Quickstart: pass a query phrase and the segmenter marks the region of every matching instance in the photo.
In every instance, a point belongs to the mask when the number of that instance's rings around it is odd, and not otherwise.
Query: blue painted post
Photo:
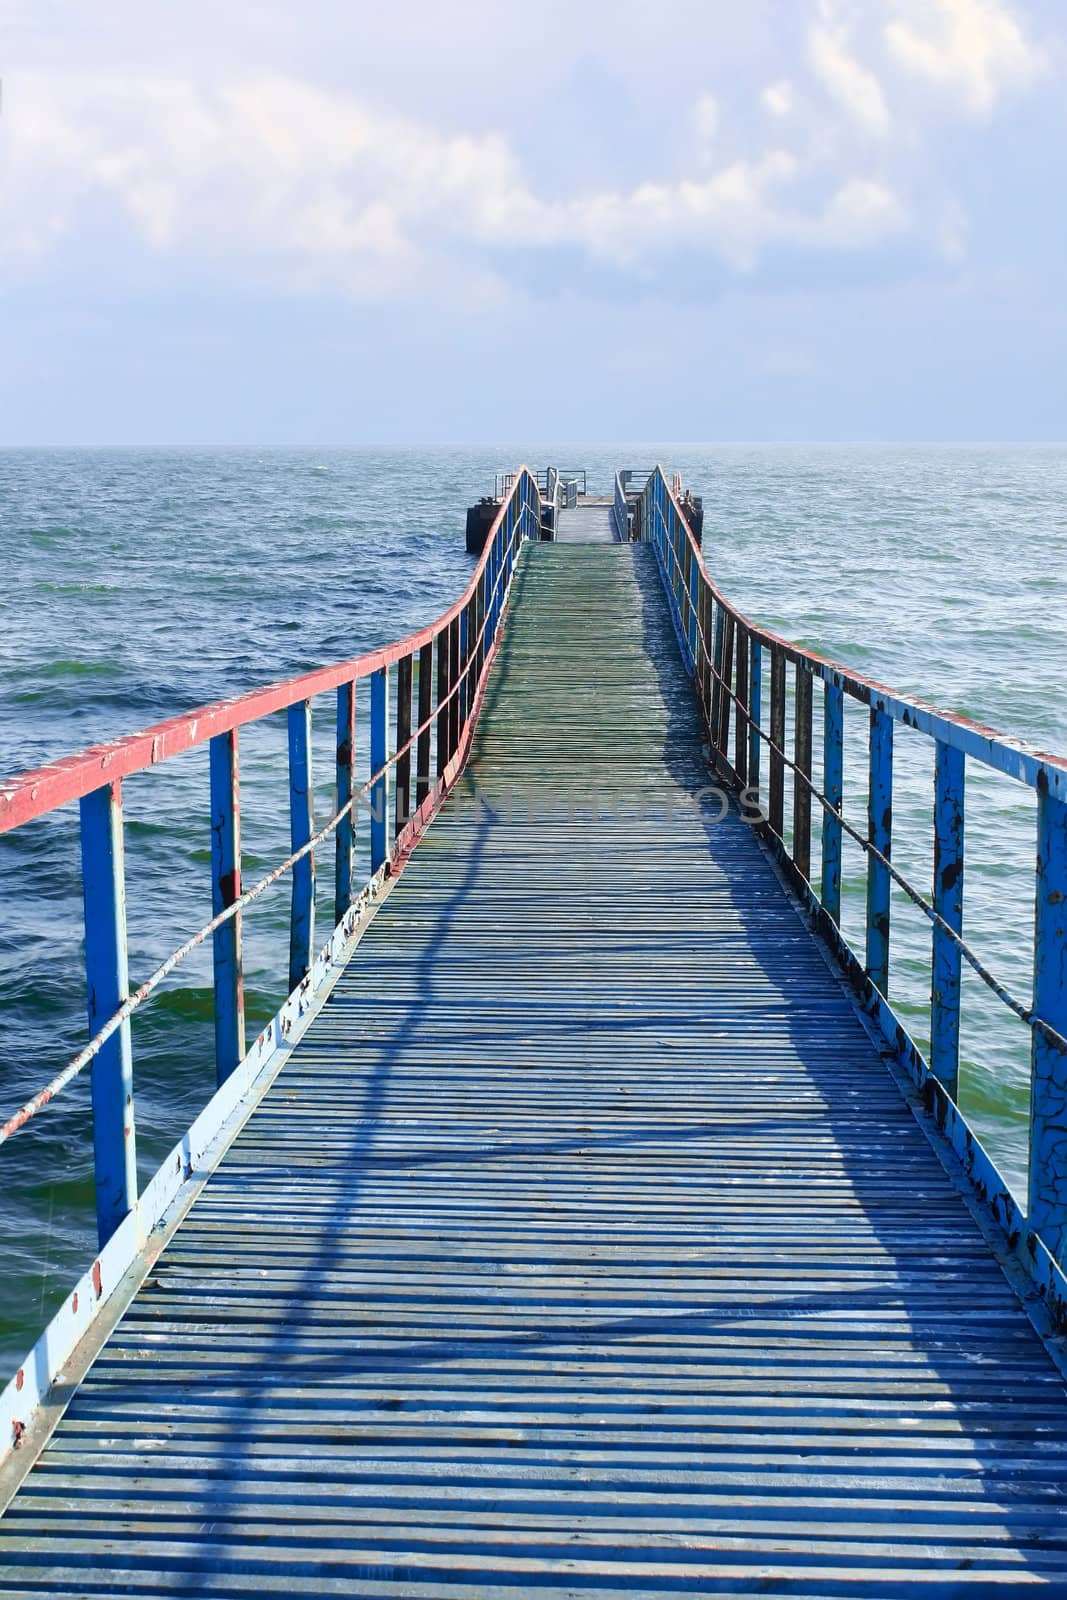
[[[887,712],[872,708],[870,713],[868,835],[870,843],[887,859],[891,857],[892,838],[893,719]],[[887,995],[889,982],[890,912],[891,879],[886,865],[869,855],[867,882],[866,969],[869,978],[882,995]]]
[[[311,701],[302,701],[288,707],[291,849],[295,851],[307,843],[314,831],[314,813],[311,756]],[[314,937],[315,866],[314,851],[310,851],[293,868],[290,935],[289,987],[291,993],[300,986],[311,969]]]
[[[698,607],[697,602],[700,568],[691,544],[686,537],[686,548],[688,552],[688,603],[689,628],[688,633],[691,658],[696,664],[698,653]]]
[[[103,786],[80,801],[81,842],[89,1034],[95,1034],[128,999],[128,979],[121,787],[118,782]],[[131,1034],[128,1019],[105,1043],[92,1063],[91,1089],[93,1113],[95,1184],[99,1246],[104,1246],[137,1202],[137,1180]]]
[[[416,748],[416,806],[420,808],[430,795],[431,781],[431,751],[433,696],[433,641],[422,646],[419,657],[418,700],[418,725],[420,730]]]
[[[713,636],[712,682],[711,742],[713,753],[716,749],[722,718],[722,708],[724,691],[722,681],[722,669],[725,633],[725,612],[722,604],[716,601],[713,606],[715,614]]]
[[[354,774],[355,750],[355,716],[356,694],[354,681],[339,686],[337,693],[336,752],[337,810],[352,800],[355,789]],[[341,921],[351,907],[353,894],[355,823],[354,812],[350,811],[336,829],[335,888],[335,925]]]
[[[498,562],[497,549],[497,541],[495,537],[489,547],[489,555],[484,572],[485,592],[485,608],[488,621],[486,636],[487,646],[491,641],[494,633],[496,609],[495,586]]]
[[[211,738],[209,749],[212,874],[212,912],[215,917],[232,905],[241,895],[240,801],[238,734],[236,729]],[[216,1081],[221,1085],[237,1067],[245,1055],[245,1026],[241,913],[237,913],[213,933],[213,961]]]
[[[748,786],[749,710],[749,676],[750,648],[748,630],[738,621],[736,633],[735,687],[737,696],[734,724],[734,764],[737,780],[743,791]]]
[[[388,667],[382,667],[371,674],[370,737],[370,772],[372,780],[370,791],[371,833],[371,870],[374,875],[388,860],[387,830],[388,796],[387,742],[388,738]],[[451,636],[452,628],[446,631],[446,638]]]
[[[770,723],[769,794],[768,819],[772,832],[784,843],[784,799],[785,771],[783,759],[786,735],[786,662],[782,647],[771,646],[770,703]]]
[[[1067,1262],[1067,1053],[1035,1028],[1033,1035],[1029,1181],[1029,1222],[1058,1262]],[[1036,1017],[1067,1037],[1067,804],[1039,790],[1038,805],[1038,839],[1033,1010]]]
[[[962,935],[965,846],[965,755],[938,739],[935,756],[934,849],[933,905],[936,912],[955,933]],[[931,1065],[933,1072],[954,1099],[958,1094],[962,953],[959,945],[939,924],[933,924],[931,1007]]]
[[[471,700],[470,687],[470,675],[466,671],[469,658],[469,642],[470,633],[469,606],[465,606],[460,613],[458,620],[459,627],[458,648],[459,652],[458,667],[460,678],[460,686],[458,698],[458,723],[459,737],[462,737],[468,718]]]
[[[758,802],[760,787],[761,753],[762,740],[760,736],[762,709],[762,645],[753,638],[750,649],[749,682],[749,704],[751,720],[749,735],[748,787]]]
[[[794,687],[794,765],[792,847],[793,860],[802,878],[810,883],[811,877],[811,789],[809,785],[812,772],[813,744],[813,677],[809,669],[799,663],[795,665]]]
[[[824,696],[823,754],[824,774],[824,793],[830,808],[823,811],[822,837],[821,905],[834,924],[839,926],[841,913],[842,837],[841,817],[843,808],[844,748],[844,692],[838,685],[826,682]]]

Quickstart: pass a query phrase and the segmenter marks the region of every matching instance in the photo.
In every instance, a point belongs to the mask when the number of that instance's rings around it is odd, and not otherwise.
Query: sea
[[[463,590],[473,564],[464,547],[464,511],[517,462],[586,469],[590,491],[610,494],[616,467],[662,464],[704,499],[704,551],[719,586],[754,620],[895,689],[991,725],[1042,750],[1067,752],[1067,446],[584,445],[574,444],[414,451],[0,450],[0,779],[222,697],[366,651],[433,619]],[[47,1081],[86,1040],[77,810],[68,806],[0,839],[0,1122]],[[90,1258],[95,1240],[87,1073],[0,1150],[0,1382],[14,1368]],[[206,753],[201,748],[124,785],[131,981],[139,981],[210,916]],[[966,937],[1011,993],[1029,1002],[1034,901],[1034,801],[1026,788],[968,764]],[[203,1105],[214,1085],[210,953],[199,949],[133,1021],[138,1149],[143,1182]],[[970,973],[965,978],[961,1103],[1014,1189],[1026,1191],[1029,1031]],[[244,874],[259,876],[289,852],[284,716],[242,736]],[[897,729],[893,859],[924,894],[930,890],[932,773],[930,741]],[[289,907],[284,882],[245,917],[249,1028],[267,1020],[283,997]],[[928,1025],[930,923],[900,892],[894,896],[891,997],[921,1043]],[[846,817],[866,825],[861,717],[849,716]],[[863,933],[864,888],[859,848],[845,845],[844,929],[857,942]],[[332,805],[330,717],[316,720],[316,813],[325,821]],[[327,928],[332,872],[325,852],[319,878],[320,929]]]

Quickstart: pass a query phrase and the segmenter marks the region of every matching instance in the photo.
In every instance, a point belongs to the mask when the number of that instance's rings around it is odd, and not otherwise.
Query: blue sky
[[[1067,297],[1063,292],[1067,158],[1067,20],[1060,0],[682,0],[510,4],[507,0],[302,1],[0,0],[0,318],[0,443],[235,445],[755,439],[1067,439]]]

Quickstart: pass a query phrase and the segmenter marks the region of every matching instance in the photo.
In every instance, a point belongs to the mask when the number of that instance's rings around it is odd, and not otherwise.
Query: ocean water
[[[462,590],[473,564],[463,549],[463,509],[492,486],[494,472],[521,459],[586,466],[592,492],[610,492],[615,466],[662,461],[705,499],[705,549],[718,582],[753,618],[878,680],[1052,750],[1067,750],[1067,449],[1055,447],[569,447],[405,452],[0,452],[0,777],[212,700],[363,651],[432,619]],[[0,1112],[6,1117],[85,1041],[77,818],[68,807],[0,839]],[[87,1074],[0,1152],[0,1378],[28,1347],[94,1248]],[[138,981],[210,915],[206,752],[201,749],[125,784],[131,980]],[[1034,848],[1032,796],[969,765],[966,933],[988,964],[1019,997],[1029,998]],[[203,949],[133,1021],[139,1158],[147,1177],[213,1089],[210,953]],[[1025,1184],[1028,1034],[975,980],[966,980],[962,1101],[1014,1186]],[[242,735],[242,825],[246,876],[258,875],[288,852],[284,716]],[[931,878],[932,753],[926,740],[897,729],[894,859],[924,891]],[[266,1019],[279,1003],[287,954],[288,888],[283,882],[245,917],[250,1026]],[[894,902],[892,997],[922,1039],[928,1002],[929,924],[901,895]],[[865,823],[861,713],[847,724],[846,815]],[[845,928],[860,938],[864,883],[859,849],[846,846]],[[330,718],[318,716],[316,808],[325,821],[332,803]],[[325,930],[332,873],[324,850],[318,889]]]

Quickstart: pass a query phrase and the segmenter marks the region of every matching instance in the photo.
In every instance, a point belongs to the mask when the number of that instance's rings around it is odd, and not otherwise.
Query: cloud
[[[887,47],[901,68],[943,90],[954,91],[966,108],[974,114],[989,115],[1002,94],[1030,83],[1042,69],[1043,59],[1037,47],[1029,41],[1019,20],[1000,0],[921,0],[921,4],[908,4],[905,16],[896,17],[884,28]]]
[[[779,81],[765,87],[761,95],[761,101],[766,110],[776,117],[786,117],[793,108],[794,100],[794,94],[791,84],[786,81]]]
[[[0,261],[37,258],[77,232],[120,220],[154,257],[237,264],[240,270],[326,281],[352,293],[389,296],[420,291],[449,277],[479,281],[511,252],[566,248],[643,281],[666,252],[696,249],[738,273],[750,273],[773,248],[861,250],[907,225],[905,209],[885,187],[856,176],[814,175],[796,153],[784,148],[714,162],[720,107],[709,93],[698,99],[693,117],[703,142],[704,175],[561,195],[536,192],[506,137],[495,132],[449,134],[289,75],[265,72],[207,86],[169,75],[95,77],[62,73],[22,76],[12,88],[0,176]]]
[[[808,44],[810,59],[815,72],[827,91],[860,123],[875,135],[886,135],[890,126],[890,115],[880,83],[875,76],[849,53],[844,33],[820,23],[811,28]]]

